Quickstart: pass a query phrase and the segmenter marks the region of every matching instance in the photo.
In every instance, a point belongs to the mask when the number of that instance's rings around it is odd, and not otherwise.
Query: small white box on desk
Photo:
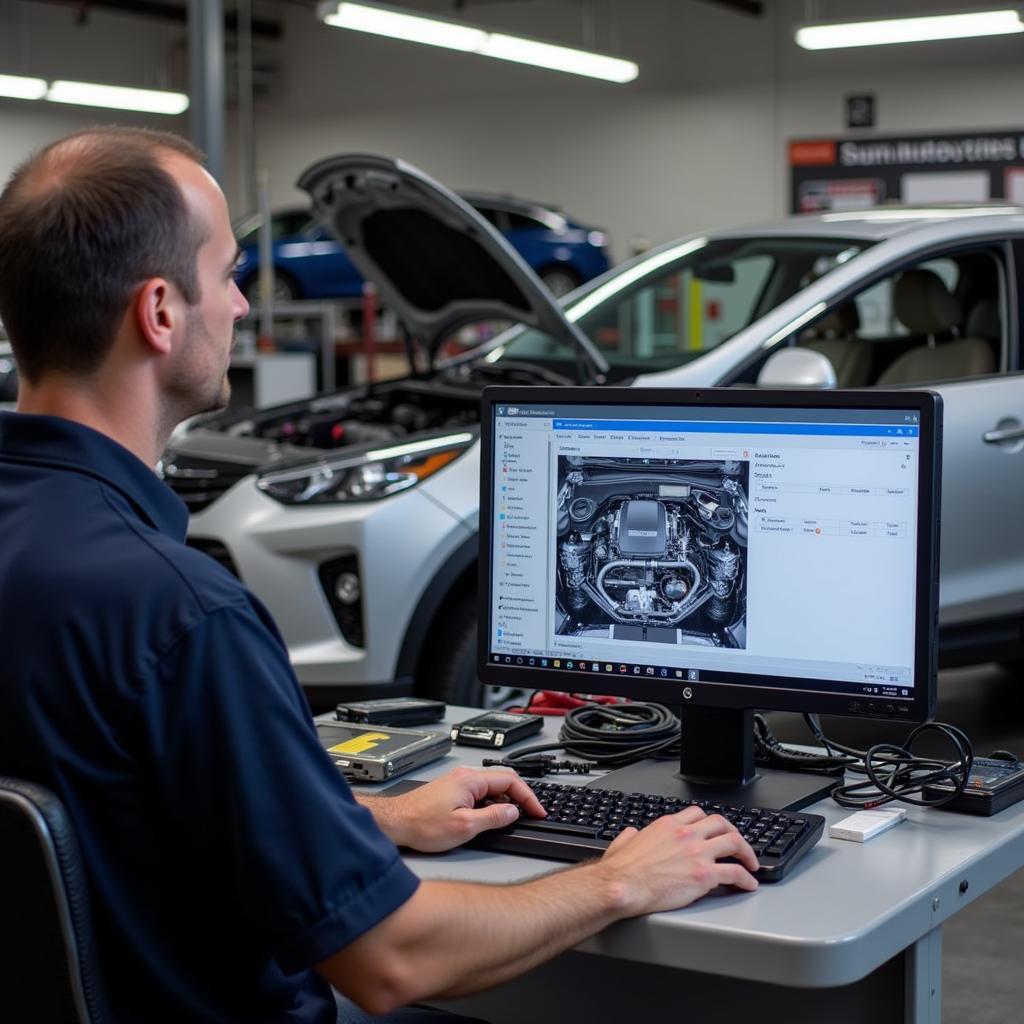
[[[828,827],[830,838],[859,842],[864,842],[902,822],[906,817],[906,811],[902,809],[891,809],[885,810],[876,809],[859,811]]]

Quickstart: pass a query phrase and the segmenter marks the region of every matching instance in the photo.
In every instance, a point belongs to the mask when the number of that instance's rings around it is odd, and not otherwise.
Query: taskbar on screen
[[[487,657],[491,663],[516,669],[539,670],[549,674],[556,670],[560,677],[570,675],[599,674],[603,676],[618,676],[624,679],[669,680],[686,682],[737,683],[741,685],[758,685],[756,675],[742,676],[692,668],[578,659],[555,658],[537,655],[492,653]],[[840,695],[852,695],[902,701],[912,700],[912,687],[887,685],[880,682],[868,682],[829,680],[827,692]],[[786,677],[784,688],[812,691],[822,691],[821,680]],[[761,685],[772,686],[772,682],[766,681]]]

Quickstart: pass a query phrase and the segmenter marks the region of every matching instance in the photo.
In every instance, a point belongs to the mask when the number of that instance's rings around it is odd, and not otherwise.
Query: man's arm
[[[459,996],[504,982],[569,948],[619,919],[685,906],[721,883],[753,891],[758,884],[747,869],[756,870],[756,857],[734,827],[720,816],[707,817],[694,807],[660,819],[640,832],[630,828],[621,834],[599,860],[524,883],[502,886],[425,881],[408,901],[363,936],[316,966],[325,979],[373,1014],[425,998]],[[718,863],[725,857],[735,857],[740,863]]]
[[[424,852],[441,852],[465,843],[481,831],[507,826],[517,820],[521,812],[533,817],[545,817],[546,813],[529,786],[511,769],[496,768],[487,770],[459,767],[414,791],[394,797],[364,795],[355,791],[355,799],[372,813],[377,825],[395,844]]]

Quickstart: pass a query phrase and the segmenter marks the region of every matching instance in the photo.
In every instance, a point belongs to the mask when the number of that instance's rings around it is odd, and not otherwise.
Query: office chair
[[[109,1024],[111,1017],[99,977],[84,873],[75,836],[62,803],[45,788],[26,781],[0,776],[0,949],[0,1019],[51,1024]]]

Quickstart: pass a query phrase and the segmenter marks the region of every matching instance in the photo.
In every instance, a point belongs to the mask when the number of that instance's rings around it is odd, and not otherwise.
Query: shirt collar
[[[159,531],[180,540],[184,540],[188,522],[188,511],[184,504],[149,467],[131,452],[106,435],[74,421],[54,416],[7,412],[0,412],[0,459],[50,466],[91,476],[113,487],[125,496],[142,518]]]

